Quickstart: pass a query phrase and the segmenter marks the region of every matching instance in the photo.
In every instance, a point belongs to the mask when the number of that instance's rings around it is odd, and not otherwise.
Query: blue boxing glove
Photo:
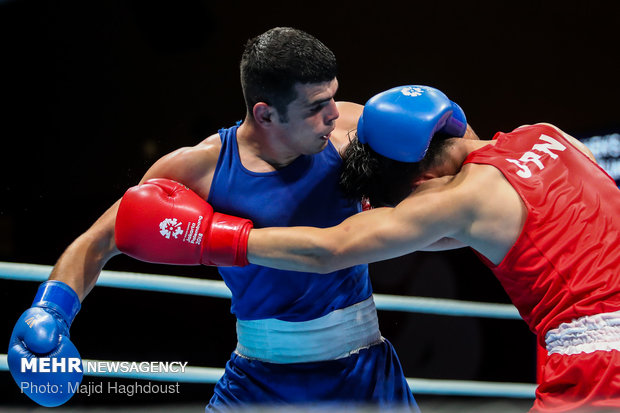
[[[365,105],[357,127],[357,133],[360,143],[366,143],[376,152],[388,158],[403,162],[418,162],[423,159],[434,134],[440,132],[456,137],[463,137],[467,128],[466,116],[460,107],[439,90],[431,87],[414,85],[396,87],[375,95]]]
[[[59,281],[47,281],[40,285],[31,308],[24,312],[14,328],[10,341],[8,353],[8,363],[11,374],[23,393],[42,406],[53,407],[61,405],[72,397],[82,380],[83,368],[79,352],[69,338],[69,328],[80,307],[79,297],[68,285]]]

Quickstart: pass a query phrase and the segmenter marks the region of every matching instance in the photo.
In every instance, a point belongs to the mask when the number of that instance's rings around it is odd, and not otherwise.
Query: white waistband
[[[236,353],[244,357],[274,363],[297,363],[339,359],[348,356],[382,341],[374,302],[372,296],[366,300],[346,308],[336,310],[324,316],[312,320],[297,322],[284,321],[276,319],[246,320],[237,320],[237,336],[238,340]]]
[[[563,323],[558,327],[547,332],[545,338],[547,350],[549,354],[556,353],[567,355],[583,353],[590,353],[596,351],[603,351],[620,350],[620,311],[613,312],[581,317],[568,323]]]

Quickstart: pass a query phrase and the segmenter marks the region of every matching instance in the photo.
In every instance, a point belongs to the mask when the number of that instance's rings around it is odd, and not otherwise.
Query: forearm
[[[275,228],[254,229],[250,232],[248,243],[248,259],[250,263],[284,270],[324,273],[334,271],[334,254],[323,234],[324,230],[316,228],[307,227]]]
[[[49,279],[61,281],[70,286],[78,295],[82,301],[94,286],[102,269],[109,259],[118,254],[114,240],[114,222],[118,205],[118,201],[83,234],[70,244],[58,260],[51,273]]]
[[[310,227],[272,228],[259,229],[250,231],[248,247],[248,258],[251,263],[279,269],[321,273],[327,273],[353,266],[387,259],[410,252],[401,242],[401,236],[394,228],[394,221],[388,218],[392,215],[392,208],[378,208],[349,217],[338,226],[323,229]]]
[[[439,209],[435,202],[423,201],[418,202],[418,198],[406,201],[395,208],[378,208],[357,214],[347,219],[337,226],[323,229],[306,227],[276,228],[255,229],[250,232],[248,247],[248,258],[250,263],[286,270],[326,273],[355,265],[375,262],[392,258],[429,247],[445,249],[449,246],[447,239],[452,237],[452,226],[447,217],[453,214],[450,208]],[[452,249],[456,247],[457,241],[450,241]]]

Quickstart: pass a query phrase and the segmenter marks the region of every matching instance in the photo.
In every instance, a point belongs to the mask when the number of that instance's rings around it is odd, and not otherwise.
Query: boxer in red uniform
[[[351,145],[355,159],[348,159],[353,174],[342,179],[355,188],[350,192],[369,197],[374,205],[394,202],[393,195],[404,190],[391,177],[401,171],[409,174],[403,182],[413,182],[416,189],[394,208],[378,208],[357,215],[332,228],[270,228],[251,231],[249,239],[249,260],[254,263],[281,268],[324,272],[359,263],[383,260],[418,250],[437,250],[470,245],[496,275],[524,319],[548,353],[532,412],[585,411],[620,408],[620,192],[614,181],[597,164],[592,154],[583,144],[552,125],[542,124],[520,127],[509,133],[497,133],[492,140],[463,139],[419,134],[419,125],[429,122],[420,111],[421,98],[401,87],[381,94],[366,104],[358,130],[360,141]],[[423,87],[416,92],[423,96],[430,91]]]

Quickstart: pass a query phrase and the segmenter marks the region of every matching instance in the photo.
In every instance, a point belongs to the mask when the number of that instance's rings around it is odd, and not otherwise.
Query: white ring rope
[[[374,294],[377,309],[386,310],[425,313],[455,316],[467,316],[512,319],[521,319],[513,305],[504,304],[483,303],[441,299]],[[173,293],[187,294],[225,298],[231,298],[231,292],[222,281],[209,280],[180,277],[112,271],[103,271],[96,284],[100,286]],[[536,385],[527,383],[503,383],[476,381],[406,378],[415,394],[491,397],[534,398]],[[113,377],[131,379],[146,379],[160,381],[172,381],[190,383],[216,383],[225,370],[218,368],[186,366],[184,373],[165,373],[117,372],[85,373],[92,376]],[[6,279],[24,281],[46,281],[53,267],[43,265],[0,262],[0,279]],[[8,371],[7,354],[0,354],[0,371]]]
[[[485,303],[446,299],[374,294],[374,298],[377,309],[385,310],[424,313],[431,314],[509,319],[520,319],[518,312],[514,306],[510,304]],[[231,292],[223,281],[210,280],[171,276],[145,274],[103,270],[97,282],[98,286],[197,295],[224,298],[231,298]],[[52,267],[43,265],[0,262],[0,278],[24,281],[44,281],[48,279]]]

